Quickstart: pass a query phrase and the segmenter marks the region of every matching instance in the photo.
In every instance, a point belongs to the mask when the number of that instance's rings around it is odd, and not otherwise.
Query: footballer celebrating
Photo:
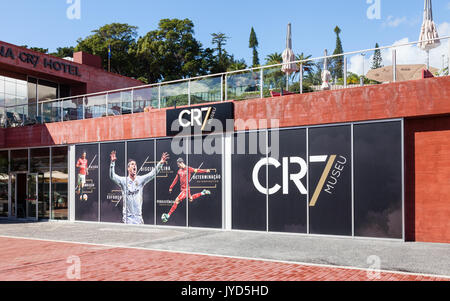
[[[135,160],[130,159],[128,163],[128,177],[120,177],[115,173],[116,151],[113,151],[110,156],[111,161],[110,170],[110,176],[111,180],[121,187],[123,199],[123,222],[126,224],[132,224],[139,225],[144,224],[142,216],[143,192],[143,187],[156,177],[163,167],[169,158],[168,153],[162,153],[161,161],[157,164],[156,168],[147,174],[142,176],[138,176],[137,165]]]

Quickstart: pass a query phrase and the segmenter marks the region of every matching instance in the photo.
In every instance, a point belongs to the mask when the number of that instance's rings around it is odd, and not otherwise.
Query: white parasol
[[[295,55],[292,49],[291,25],[289,22],[287,32],[286,48],[283,53],[282,55],[283,61],[283,65],[281,69],[282,72],[286,73],[288,79],[289,73],[290,74],[294,72],[297,72],[299,69],[296,63],[292,63],[295,61]],[[287,88],[288,86],[288,81],[287,79]]]
[[[322,81],[322,87],[321,85],[322,90],[330,90],[331,86],[330,86],[329,82],[331,79],[331,74],[329,70],[328,69],[328,57],[327,59],[328,53],[326,49],[325,48],[324,57],[325,55],[324,62],[324,67],[321,75]]]
[[[433,20],[432,7],[431,0],[425,0],[424,16],[419,39],[418,47],[426,51],[427,53],[427,68],[430,69],[429,58],[429,51],[434,48],[438,47],[440,44],[439,38],[436,26]]]

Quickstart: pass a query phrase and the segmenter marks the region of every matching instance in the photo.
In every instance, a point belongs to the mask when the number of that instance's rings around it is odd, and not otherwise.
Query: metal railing
[[[287,75],[281,71],[283,63],[209,75],[152,84],[135,87],[44,101],[32,104],[5,107],[5,114],[0,114],[0,124],[4,127],[24,126],[39,123],[61,122],[136,113],[170,107],[234,100],[241,100],[271,97],[280,95],[309,93],[323,90],[321,77],[323,62],[326,58],[332,75],[327,89],[334,90],[414,79],[424,68],[428,59],[425,52],[417,47],[418,42],[407,42],[388,46],[349,52],[337,55],[324,56],[295,61],[299,68],[298,72]],[[434,76],[449,76],[450,36],[440,37],[441,47],[431,53],[431,70]],[[374,71],[370,71],[375,51],[379,52],[386,67]]]

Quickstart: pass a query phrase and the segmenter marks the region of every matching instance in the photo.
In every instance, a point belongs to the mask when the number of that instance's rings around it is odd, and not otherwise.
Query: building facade
[[[450,169],[450,77],[429,79],[321,92],[176,108],[164,108],[146,112],[0,129],[1,214],[4,218],[59,219],[74,221],[120,223],[241,230],[349,237],[362,237],[431,242],[450,243],[450,184],[448,180]],[[211,119],[233,120],[231,128],[207,133]],[[171,125],[174,120],[184,127],[201,127],[200,131],[176,136]],[[171,157],[166,164],[158,164],[165,152]]]

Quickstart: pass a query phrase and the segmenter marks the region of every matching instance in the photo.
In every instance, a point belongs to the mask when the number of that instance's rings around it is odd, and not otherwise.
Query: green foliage
[[[374,55],[372,63],[371,69],[376,69],[381,68],[384,66],[382,62],[382,58],[380,49],[376,49],[374,53]],[[379,48],[379,44],[377,43],[376,42],[375,48]]]
[[[247,69],[247,64],[246,66],[245,60],[241,59],[242,60],[233,61],[228,68],[227,71],[234,71]]]
[[[103,67],[107,70],[108,62],[108,46],[111,45],[111,50],[112,54],[111,61],[111,71],[122,75],[131,77],[136,75],[134,68],[136,66],[133,51],[136,46],[137,27],[126,24],[116,23],[105,25],[98,29],[93,31],[93,34],[83,39],[79,39],[75,51],[84,51],[101,57]]]
[[[188,19],[181,20],[177,19],[164,19],[159,22],[158,29],[149,32],[138,40],[135,53],[138,67],[136,72],[141,76],[147,78],[147,82],[152,82],[165,81],[196,76],[206,73],[205,66],[206,65],[203,61],[204,55],[201,43],[194,38],[194,25],[192,21]],[[212,55],[212,51],[208,50],[206,54]]]
[[[21,47],[29,49],[33,51],[39,52],[44,54],[48,54],[48,52],[49,50],[44,48],[36,47],[28,47],[28,45],[21,45],[23,46],[19,46]]]
[[[49,54],[60,58],[73,57],[74,49],[76,48],[72,47],[59,47],[56,52],[52,53]]]
[[[266,65],[273,65],[282,63],[283,59],[282,58],[282,54],[277,52],[267,55],[266,60]]]
[[[253,61],[252,59],[253,64],[252,66],[254,67],[259,66],[260,62],[259,59],[259,55],[257,49],[259,45],[259,43],[255,32],[253,27],[252,26],[249,41],[249,48],[253,49]]]
[[[343,56],[339,56],[334,58],[330,60],[330,70],[332,77],[333,78],[337,77],[338,78],[342,78],[343,76],[344,57]],[[336,47],[332,55],[336,55],[344,53],[342,43],[340,36],[341,30],[337,25],[334,31],[336,35]]]

